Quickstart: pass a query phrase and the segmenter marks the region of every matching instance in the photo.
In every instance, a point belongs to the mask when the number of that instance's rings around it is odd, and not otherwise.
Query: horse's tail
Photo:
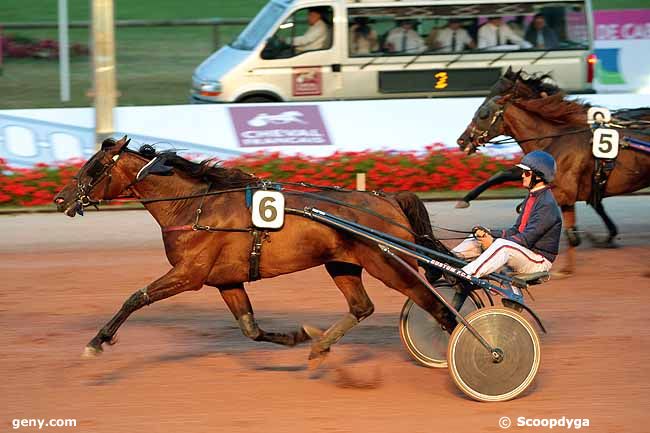
[[[442,253],[449,254],[449,250],[438,240],[434,236],[428,212],[422,200],[416,194],[409,192],[401,192],[395,195],[395,199],[406,216],[412,229],[416,235],[416,244],[426,247]],[[427,280],[432,283],[441,277],[441,272],[433,268],[429,264],[425,266]]]

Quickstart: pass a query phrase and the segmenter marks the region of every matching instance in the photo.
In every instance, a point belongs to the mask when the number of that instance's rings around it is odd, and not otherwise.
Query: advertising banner
[[[594,12],[595,29],[595,52],[598,58],[595,87],[598,92],[610,92],[639,91],[645,93],[650,93],[650,56],[646,55],[650,52],[650,9],[628,9],[624,10],[600,10]]]
[[[319,105],[292,105],[272,106],[268,105],[241,107],[236,106],[228,107],[237,138],[240,147],[311,145],[330,145],[331,141],[320,112]]]

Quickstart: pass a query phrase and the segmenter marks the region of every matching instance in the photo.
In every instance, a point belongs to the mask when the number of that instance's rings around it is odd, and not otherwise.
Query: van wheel
[[[248,96],[237,102],[244,103],[267,103],[276,102],[278,101],[273,98],[268,96],[256,95],[252,95],[254,96]]]

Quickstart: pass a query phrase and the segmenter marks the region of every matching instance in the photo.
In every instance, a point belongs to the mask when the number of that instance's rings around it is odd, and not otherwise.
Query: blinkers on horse
[[[482,106],[478,109],[470,125],[470,145],[473,150],[487,142],[490,138],[503,134],[503,116],[508,102],[502,103],[504,98],[500,96],[496,96],[484,102]]]
[[[77,205],[76,209],[77,213],[83,214],[83,208],[92,205],[96,205],[100,202],[91,198],[90,195],[97,186],[106,178],[108,179],[104,188],[104,197],[109,189],[112,178],[111,171],[119,159],[121,151],[112,157],[106,162],[103,161],[107,155],[106,150],[116,145],[115,139],[107,139],[102,144],[101,150],[82,167],[77,175],[72,178],[76,180],[77,191],[76,194],[76,201]]]

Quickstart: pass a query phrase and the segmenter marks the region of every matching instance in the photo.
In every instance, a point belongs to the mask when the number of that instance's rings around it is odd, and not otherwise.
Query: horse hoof
[[[462,200],[460,200],[456,202],[455,208],[468,208],[470,205],[470,203],[466,201]]]
[[[114,336],[108,341],[106,343],[111,346],[115,345],[119,340],[116,336]]]
[[[91,346],[86,346],[81,356],[84,359],[93,359],[101,355],[102,351],[101,349],[98,349]]]

